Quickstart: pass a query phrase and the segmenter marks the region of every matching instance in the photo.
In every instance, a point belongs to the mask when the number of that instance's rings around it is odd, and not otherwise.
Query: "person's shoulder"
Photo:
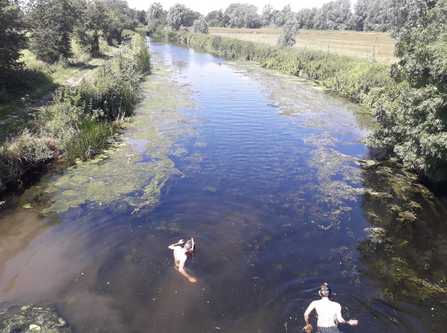
[[[318,305],[320,301],[321,300],[315,300],[311,302],[309,306],[311,307],[312,305],[314,307]]]
[[[333,301],[331,301],[333,307],[341,308],[341,307],[340,303]]]
[[[317,303],[316,302],[318,301],[312,301],[307,308],[306,312],[310,313],[308,312],[310,312],[315,308],[316,308]]]

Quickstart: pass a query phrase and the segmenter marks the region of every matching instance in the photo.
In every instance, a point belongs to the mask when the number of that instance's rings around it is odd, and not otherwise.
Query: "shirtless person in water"
[[[184,266],[187,259],[187,254],[192,253],[194,250],[195,245],[193,237],[192,239],[187,241],[183,248],[180,245],[184,243],[184,240],[182,239],[178,242],[169,246],[169,249],[173,250],[173,253],[175,262],[175,266],[178,267],[179,272],[187,278],[190,282],[195,283],[196,279],[192,277],[184,270]]]
[[[312,325],[310,325],[308,321],[309,315],[315,308],[318,316],[317,327],[317,333],[333,333],[340,332],[337,327],[337,323],[345,323],[351,325],[357,325],[358,321],[354,320],[345,321],[341,313],[341,306],[339,303],[331,301],[329,298],[331,292],[330,291],[329,287],[326,283],[320,287],[319,294],[322,300],[313,301],[306,310],[304,314],[304,318],[306,322],[306,326],[305,328],[306,332],[310,333],[312,329]]]

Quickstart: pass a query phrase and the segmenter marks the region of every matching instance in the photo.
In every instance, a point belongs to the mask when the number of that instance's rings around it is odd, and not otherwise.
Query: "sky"
[[[160,2],[165,10],[169,10],[170,7],[176,3],[180,3],[193,10],[205,15],[211,11],[221,9],[225,10],[230,3],[247,3],[256,5],[260,14],[261,14],[262,8],[267,4],[271,4],[273,8],[279,10],[290,3],[293,11],[295,12],[304,8],[311,8],[315,7],[320,8],[323,4],[332,1],[330,0],[297,0],[293,1],[287,0],[276,0],[272,1],[264,0],[220,0],[215,1],[205,0],[155,0],[151,1],[143,0],[127,0],[130,8],[135,8],[139,10],[147,10],[152,2]]]

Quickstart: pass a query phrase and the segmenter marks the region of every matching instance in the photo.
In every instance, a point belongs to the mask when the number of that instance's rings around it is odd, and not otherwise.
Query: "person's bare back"
[[[197,280],[189,275],[184,269],[184,266],[186,262],[187,258],[187,253],[192,253],[194,250],[194,246],[195,246],[193,237],[192,239],[188,241],[183,248],[180,245],[184,243],[184,240],[182,239],[178,242],[169,246],[169,249],[173,250],[173,254],[175,263],[175,266],[178,267],[178,271],[190,281],[190,282],[195,283]]]
[[[309,315],[313,310],[316,310],[318,317],[317,326],[319,331],[324,332],[339,332],[337,328],[338,323],[346,323],[350,325],[357,325],[358,321],[354,320],[345,321],[341,313],[341,306],[339,303],[331,301],[329,298],[330,294],[330,290],[327,284],[324,284],[320,289],[319,294],[321,298],[320,300],[314,301],[310,304],[306,311],[305,310],[304,316],[306,323],[305,329],[307,332],[311,332],[312,328],[308,321]]]
[[[327,327],[336,326],[338,322],[345,322],[341,315],[341,308],[340,304],[329,300],[328,298],[322,298],[321,300],[313,301],[306,312],[310,312],[314,309],[316,310],[318,317],[317,326],[322,327]]]

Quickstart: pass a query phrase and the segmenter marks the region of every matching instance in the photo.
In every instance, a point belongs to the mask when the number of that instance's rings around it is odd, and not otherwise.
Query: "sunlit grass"
[[[105,41],[100,40],[100,51],[103,57],[93,58],[82,50],[76,43],[72,43],[73,57],[64,62],[59,62],[50,65],[36,59],[36,56],[28,50],[22,50],[22,57],[18,60],[24,63],[26,69],[23,74],[27,86],[15,95],[10,96],[7,102],[0,104],[0,119],[8,117],[13,112],[18,109],[25,107],[64,84],[72,85],[76,83],[84,77],[91,77],[94,70],[104,62],[104,57],[109,57],[118,47],[109,46]]]
[[[79,132],[75,135],[73,139],[66,143],[65,147],[68,159],[73,160],[79,158],[85,161],[89,159],[94,155],[100,152],[106,148],[110,142],[110,138],[116,133],[117,129],[116,123],[102,122],[96,122],[86,118],[79,128]]]
[[[296,37],[297,42],[293,48],[302,48],[312,50],[319,50],[332,53],[357,57],[389,64],[398,60],[394,56],[394,46],[396,41],[388,36],[388,33],[346,31],[300,30],[300,32]],[[276,45],[277,39],[282,29],[240,29],[218,28],[209,28],[210,34],[214,34],[238,39],[272,45]]]
[[[141,98],[141,83],[144,77],[150,73],[150,58],[146,40],[139,35],[135,35],[128,46],[123,47],[101,66],[100,70],[90,71],[94,74],[92,80],[82,80],[79,85],[72,87],[65,85],[57,89],[53,103],[36,113],[34,118],[29,115],[26,122],[23,116],[14,122],[5,124],[7,131],[0,130],[0,136],[4,141],[0,146],[0,191],[5,188],[5,184],[18,180],[29,170],[45,164],[50,160],[61,156],[69,160],[78,158],[85,160],[98,153],[109,144],[117,129],[115,122],[132,115],[134,106]],[[53,67],[46,69],[50,72],[60,65],[65,69],[65,64],[58,64]]]

